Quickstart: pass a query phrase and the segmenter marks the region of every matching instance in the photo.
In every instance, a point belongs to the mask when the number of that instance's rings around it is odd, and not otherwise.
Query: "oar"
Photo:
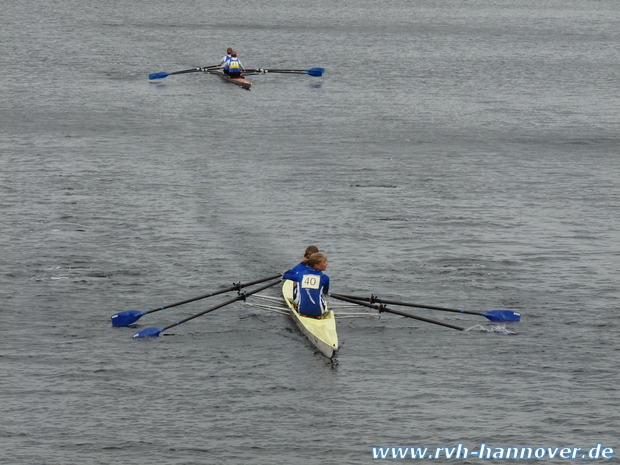
[[[148,75],[150,80],[158,79],[162,79],[168,76],[172,75],[189,73],[196,72],[202,72],[211,69],[216,68],[220,65],[210,65],[210,66],[195,68],[170,73],[164,72],[152,73]]]
[[[131,310],[118,313],[112,316],[111,319],[112,326],[128,326],[134,323],[142,316],[147,314],[174,307],[209,297],[236,290],[240,290],[241,288],[256,284],[281,277],[281,274],[276,275],[243,284],[238,283],[228,288],[182,301],[153,309],[148,311]]]
[[[140,331],[134,334],[132,338],[158,337],[160,333],[190,320],[240,300],[245,300],[246,297],[271,287],[281,282],[280,279],[255,290],[241,293],[234,298],[224,302],[218,305],[186,318],[162,328],[148,328]]]
[[[481,312],[462,310],[421,304],[409,303],[381,299],[373,295],[370,298],[347,296],[346,297],[357,300],[367,301],[372,303],[376,302],[395,305],[421,308],[460,313],[483,316],[490,320],[495,322],[508,321],[520,321],[520,313],[507,310],[494,310],[486,312]]]
[[[307,74],[311,76],[318,77],[322,76],[325,70],[324,68],[313,68],[306,70],[284,69],[266,69],[260,68],[258,69],[247,69],[246,71],[250,72],[254,72],[263,74],[270,73],[278,73],[301,74]]]
[[[467,330],[465,328],[447,323],[422,317],[403,312],[396,310],[389,309],[384,305],[376,305],[359,300],[352,299],[342,295],[334,294],[329,294],[329,296],[341,300],[348,302],[353,303],[375,309],[381,312],[387,312],[410,318],[416,319],[422,321],[443,326],[454,329],[462,331]]]

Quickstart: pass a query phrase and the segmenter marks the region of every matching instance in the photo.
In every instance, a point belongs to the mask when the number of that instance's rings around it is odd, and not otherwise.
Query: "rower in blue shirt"
[[[306,248],[302,261],[290,270],[289,269],[288,273],[295,273],[301,270],[305,270],[306,269],[309,257],[314,253],[318,253],[319,251],[318,247],[314,246],[315,245],[311,245]],[[297,282],[294,282],[293,287],[293,297],[297,302],[297,291],[298,289]]]
[[[233,78],[237,78],[241,77],[241,72],[246,70],[243,65],[238,58],[236,52],[232,51],[228,60],[224,63],[223,68],[224,73]]]
[[[299,313],[308,316],[320,317],[326,310],[326,305],[323,299],[323,294],[328,294],[330,281],[329,277],[322,272],[326,270],[328,264],[327,257],[320,253],[313,253],[308,259],[307,263],[303,263],[283,273],[283,279],[291,280],[297,283],[295,299]]]

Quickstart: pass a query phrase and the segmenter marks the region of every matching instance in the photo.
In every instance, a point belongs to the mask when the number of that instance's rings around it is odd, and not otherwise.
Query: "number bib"
[[[321,277],[320,275],[305,275],[302,280],[301,285],[302,288],[311,289],[320,289]]]

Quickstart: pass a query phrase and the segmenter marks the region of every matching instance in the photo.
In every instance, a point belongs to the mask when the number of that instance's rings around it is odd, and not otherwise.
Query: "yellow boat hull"
[[[283,282],[282,290],[282,294],[297,325],[303,333],[317,349],[327,357],[332,358],[335,352],[339,349],[338,336],[336,330],[336,324],[334,312],[329,309],[320,319],[316,318],[303,316],[297,311],[293,296],[293,281],[287,280]]]

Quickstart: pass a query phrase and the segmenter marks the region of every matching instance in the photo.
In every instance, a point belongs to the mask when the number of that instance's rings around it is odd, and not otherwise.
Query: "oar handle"
[[[357,300],[343,295],[334,294],[330,294],[330,296],[340,300],[361,305],[378,310],[380,312],[387,312],[410,318],[431,323],[458,330],[463,331],[466,329],[458,326],[447,323],[418,316],[396,310],[389,309],[384,305],[377,305],[363,301],[366,299]]]

